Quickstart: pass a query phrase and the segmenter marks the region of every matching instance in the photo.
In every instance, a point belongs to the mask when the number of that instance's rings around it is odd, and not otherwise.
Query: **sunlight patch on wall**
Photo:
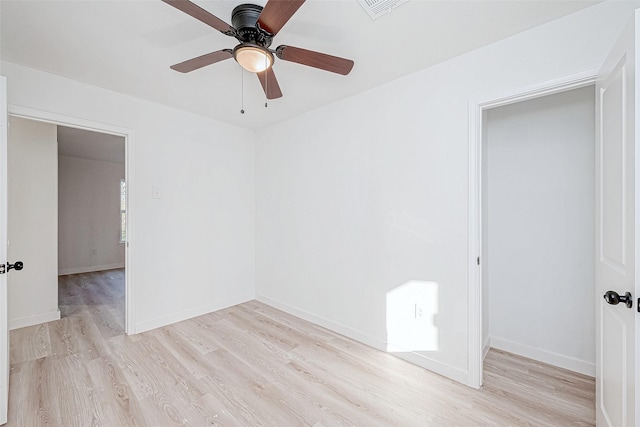
[[[438,330],[436,321],[438,313],[438,282],[412,280],[386,293],[387,352],[438,351]]]

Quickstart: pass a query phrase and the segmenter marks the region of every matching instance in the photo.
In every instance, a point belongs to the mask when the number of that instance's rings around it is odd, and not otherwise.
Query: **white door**
[[[636,256],[640,254],[636,247],[640,239],[636,230],[635,216],[640,210],[635,210],[635,201],[640,199],[636,194],[640,189],[635,176],[637,160],[635,119],[636,109],[636,94],[635,41],[640,15],[637,10],[634,18],[614,47],[599,73],[596,89],[596,251],[596,403],[597,425],[604,427],[634,427],[637,417],[635,413],[635,323],[640,315],[637,311]]]
[[[4,265],[7,260],[7,113],[6,90],[6,78],[0,75],[0,265]],[[7,283],[6,274],[0,274],[0,425],[7,422],[8,404],[9,362],[8,306],[7,305]],[[2,267],[0,267],[0,273],[2,272]]]

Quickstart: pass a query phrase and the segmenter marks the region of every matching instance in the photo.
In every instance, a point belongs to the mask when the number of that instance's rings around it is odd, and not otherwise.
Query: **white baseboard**
[[[568,356],[537,348],[501,338],[490,337],[490,346],[497,349],[505,351],[565,369],[593,377],[595,377],[595,364]]]
[[[252,294],[246,294],[226,301],[215,304],[210,304],[197,307],[179,312],[174,313],[154,319],[138,323],[134,326],[134,332],[135,334],[143,332],[165,326],[202,315],[217,311],[226,308],[249,301],[254,299]]]
[[[124,262],[120,263],[110,264],[94,266],[90,266],[75,268],[70,268],[60,269],[58,273],[59,276],[66,275],[85,273],[101,271],[114,269],[125,268],[125,263]]]
[[[357,341],[381,351],[387,352],[388,344],[389,343],[348,327],[332,321],[323,317],[298,309],[280,301],[261,295],[256,295],[256,300],[297,317],[323,327]],[[388,353],[414,364],[464,384],[469,385],[469,375],[467,371],[452,366],[430,358],[422,354],[414,352],[390,352]]]
[[[489,337],[487,337],[483,345],[483,349],[482,360],[484,361],[491,347],[491,341]]]
[[[58,320],[60,319],[60,310],[55,311],[26,317],[13,319],[9,319],[9,329],[12,330],[26,327],[48,322]]]

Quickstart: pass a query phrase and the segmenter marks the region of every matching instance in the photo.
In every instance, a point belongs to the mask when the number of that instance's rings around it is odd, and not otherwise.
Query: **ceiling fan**
[[[282,93],[272,67],[274,60],[274,55],[281,60],[293,62],[344,75],[348,75],[355,63],[351,60],[291,46],[281,45],[274,50],[269,48],[275,36],[303,4],[305,0],[269,0],[264,7],[252,4],[241,4],[233,9],[231,20],[233,27],[189,0],[161,0],[164,2],[210,26],[228,36],[236,38],[240,43],[232,49],[224,49],[212,52],[171,66],[173,70],[186,73],[233,57],[245,70],[256,73],[268,100],[281,97]]]

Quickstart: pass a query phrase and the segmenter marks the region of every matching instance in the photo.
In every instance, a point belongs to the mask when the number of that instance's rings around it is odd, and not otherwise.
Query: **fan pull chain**
[[[245,113],[244,108],[244,71],[241,67],[241,108],[240,113],[243,114]]]
[[[268,73],[269,69],[267,67],[265,70],[265,108],[269,107],[268,106]],[[265,56],[265,66],[268,66],[267,59]]]

